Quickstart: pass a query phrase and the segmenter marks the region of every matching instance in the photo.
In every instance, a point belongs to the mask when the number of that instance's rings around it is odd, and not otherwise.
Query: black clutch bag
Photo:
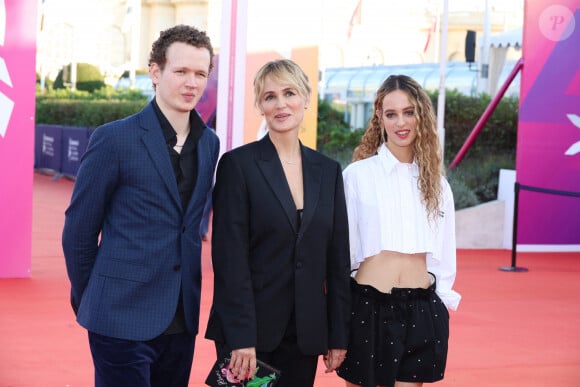
[[[230,358],[225,358],[223,359],[218,359],[212,368],[205,382],[208,386],[215,387],[273,387],[277,385],[281,375],[280,371],[265,363],[257,359],[257,365],[255,375],[250,379],[242,382],[233,376],[229,368]]]

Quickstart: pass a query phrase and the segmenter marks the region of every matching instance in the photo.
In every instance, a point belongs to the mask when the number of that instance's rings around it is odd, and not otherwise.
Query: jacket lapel
[[[259,141],[259,154],[257,160],[257,164],[267,183],[271,188],[283,209],[292,228],[296,232],[297,231],[296,218],[296,208],[281,164],[273,144],[269,138],[268,134]]]
[[[207,174],[210,170],[213,174],[213,171],[209,163],[211,159],[208,131],[211,130],[206,127],[202,129],[202,134],[198,141],[196,147],[198,168],[196,183],[189,202],[186,214],[190,216],[192,214],[191,210],[194,208],[204,208],[207,197],[206,195],[208,192],[202,189],[202,185],[208,178]],[[187,221],[192,220],[188,217]],[[209,194],[211,194],[210,190]]]
[[[319,162],[315,159],[315,155],[313,151],[301,145],[302,152],[304,197],[304,210],[301,225],[301,230],[306,230],[312,219],[318,203],[321,187],[321,179],[322,169]]]
[[[155,167],[169,192],[172,199],[179,208],[181,208],[180,199],[177,184],[168,153],[166,142],[159,124],[159,122],[150,103],[143,110],[140,117],[140,124],[145,132],[141,140],[142,140]]]

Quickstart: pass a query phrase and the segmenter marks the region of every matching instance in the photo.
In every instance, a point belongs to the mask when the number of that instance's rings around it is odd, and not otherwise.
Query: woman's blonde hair
[[[418,185],[422,194],[422,198],[430,218],[435,219],[439,212],[441,192],[441,177],[444,173],[442,166],[442,157],[441,146],[437,132],[435,115],[432,103],[429,97],[418,83],[410,77],[405,75],[393,75],[388,77],[378,89],[374,103],[373,115],[362,138],[360,144],[354,149],[353,161],[364,159],[376,154],[383,141],[388,142],[387,133],[382,126],[381,121],[382,102],[386,95],[396,90],[400,90],[406,93],[410,101],[414,107],[414,111],[417,122],[417,136],[413,144],[413,154],[419,169]]]
[[[270,76],[278,81],[284,82],[289,84],[296,88],[298,92],[305,100],[309,100],[311,92],[311,88],[307,76],[298,64],[291,60],[287,59],[281,59],[268,62],[259,69],[254,78],[254,102],[257,108],[264,89],[265,80],[267,76]]]

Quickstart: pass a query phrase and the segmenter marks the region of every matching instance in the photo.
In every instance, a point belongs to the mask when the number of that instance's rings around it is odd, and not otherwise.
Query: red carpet
[[[506,250],[458,250],[457,290],[464,296],[458,311],[451,314],[451,342],[446,378],[434,386],[478,386],[580,387],[580,253],[518,253],[517,265],[528,268],[530,272],[516,273],[499,271],[497,267],[510,265],[511,252]],[[0,387],[63,387],[92,386],[92,365],[85,331],[77,325],[68,303],[68,286],[60,242],[64,211],[70,198],[73,182],[65,179],[52,181],[50,176],[35,174],[33,225],[32,279],[0,279]],[[202,300],[201,332],[198,338],[190,386],[200,387],[214,359],[213,344],[203,338],[211,299],[212,279],[209,242],[205,242],[203,257],[204,274]],[[320,366],[315,387],[345,386],[335,374],[326,374]]]

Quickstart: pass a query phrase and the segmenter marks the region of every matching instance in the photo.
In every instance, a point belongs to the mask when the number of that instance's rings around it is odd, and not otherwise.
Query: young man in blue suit
[[[213,49],[207,34],[192,27],[181,25],[163,31],[153,44],[149,62],[150,76],[155,89],[155,98],[139,113],[97,128],[92,135],[78,173],[71,201],[66,213],[62,242],[71,289],[71,303],[79,324],[86,328],[95,369],[95,386],[188,386],[198,325],[201,284],[201,247],[200,224],[205,203],[210,192],[219,150],[218,137],[202,121],[194,109],[206,87],[209,74],[213,66]]]

